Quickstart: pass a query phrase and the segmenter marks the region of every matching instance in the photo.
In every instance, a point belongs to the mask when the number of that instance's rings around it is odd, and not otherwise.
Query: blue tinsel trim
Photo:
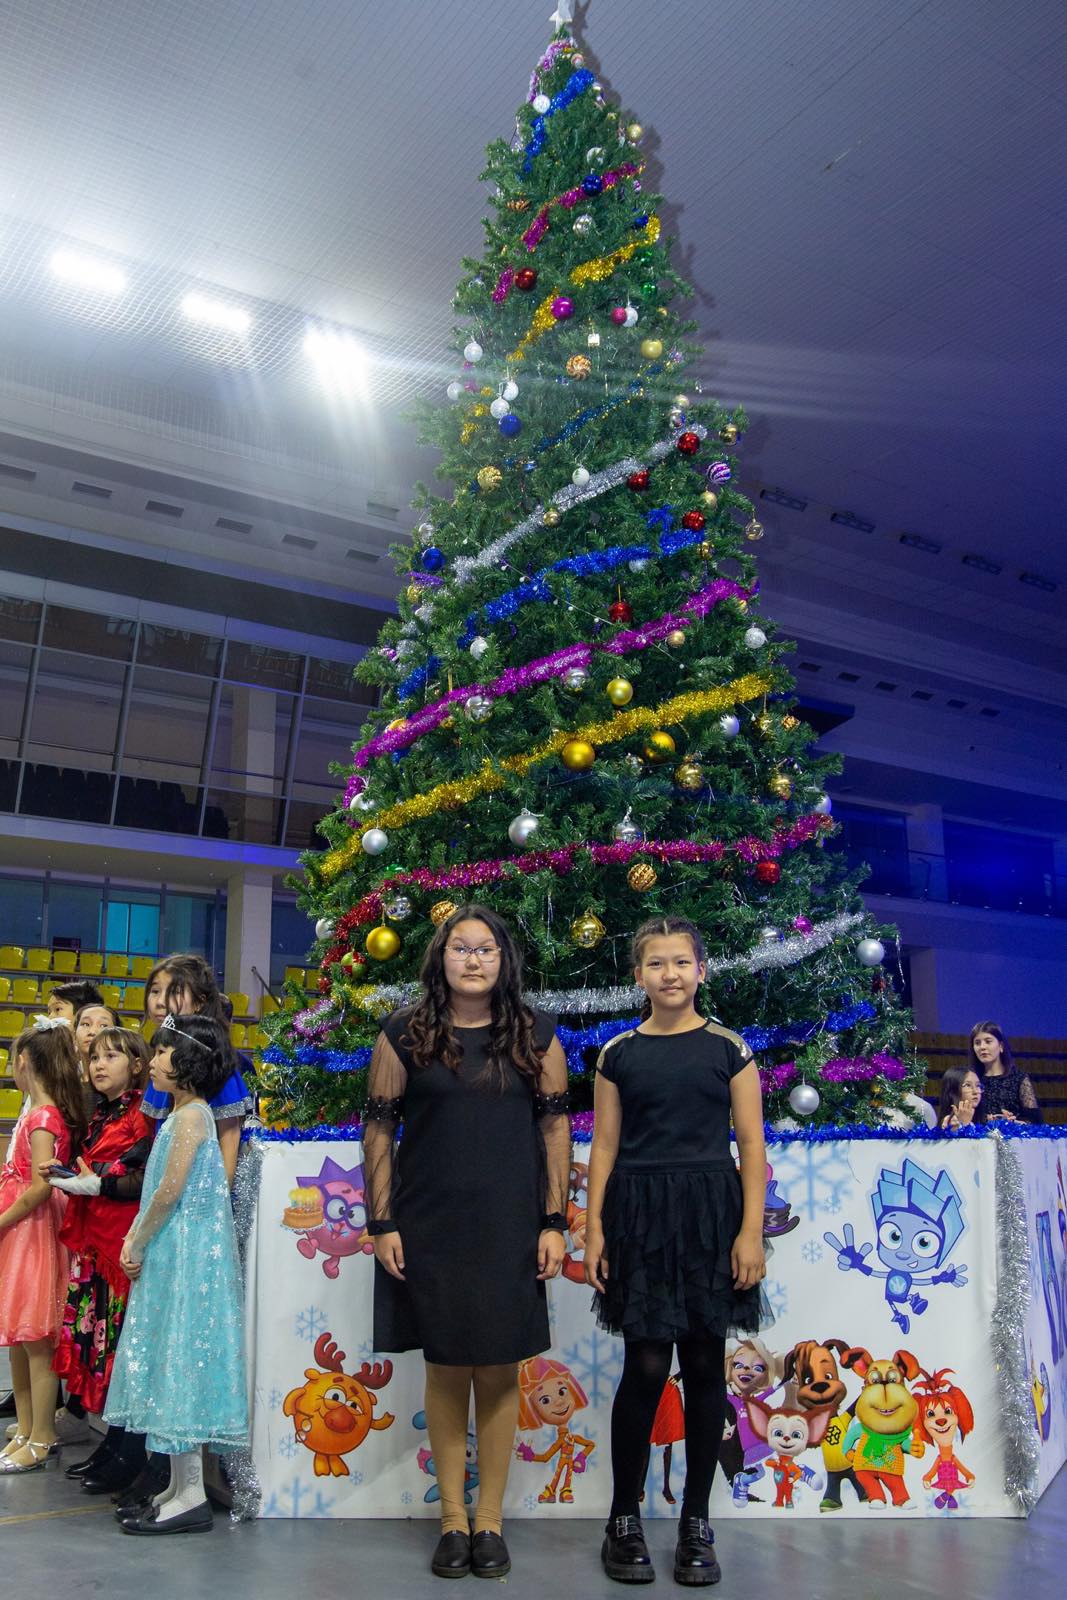
[[[587,68],[574,71],[563,88],[551,98],[548,110],[534,118],[530,137],[525,147],[523,167],[524,174],[529,174],[535,157],[541,153],[547,140],[546,122],[548,118],[565,108],[594,82],[594,74]]]
[[[1067,1141],[1067,1126],[1004,1124],[996,1126],[973,1127],[952,1131],[922,1127],[899,1129],[882,1126],[850,1125],[809,1126],[793,1130],[775,1130],[767,1126],[764,1131],[768,1145],[784,1145],[798,1142],[815,1144],[820,1143],[877,1140],[900,1142],[978,1140],[999,1136],[1008,1139],[1059,1139]],[[282,1143],[358,1141],[362,1139],[362,1125],[324,1125],[306,1129],[247,1130],[242,1137]],[[572,1138],[575,1144],[591,1143],[592,1132],[577,1131]]]

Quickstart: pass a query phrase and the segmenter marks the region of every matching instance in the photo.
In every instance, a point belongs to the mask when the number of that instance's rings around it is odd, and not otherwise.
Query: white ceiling
[[[394,579],[345,558],[346,548],[380,549],[402,528],[412,479],[430,472],[400,414],[418,391],[439,392],[452,369],[446,344],[461,256],[479,251],[484,192],[477,179],[487,141],[507,133],[549,32],[550,0],[389,0],[5,0],[0,90],[0,429],[7,434],[0,462],[39,461],[43,441],[107,482],[109,461],[165,474],[199,511],[159,526],[128,493],[112,507],[89,508],[51,467],[32,482],[0,478],[0,510],[89,527],[122,538],[382,596]],[[1067,10],[1060,0],[797,0],[592,0],[577,9],[585,50],[606,84],[642,121],[706,341],[705,385],[753,418],[742,456],[749,486],[777,486],[808,503],[806,512],[764,507],[776,594],[821,591],[829,575],[860,612],[891,600],[943,641],[976,633],[1001,650],[1053,656],[1034,620],[1062,606],[1067,459],[1060,420],[1067,373],[1067,79]],[[299,346],[309,315],[352,326],[375,357],[371,405],[337,412],[309,379]],[[59,241],[89,247],[122,265],[130,292],[107,310],[56,286],[46,264]],[[189,331],[174,307],[190,287],[226,292],[253,311],[257,332],[244,350]],[[268,496],[282,509],[232,539],[203,509],[221,488],[232,520],[235,495]],[[312,551],[281,547],[286,505],[326,514]],[[830,524],[832,510],[847,510],[876,525],[872,535]],[[1024,571],[1059,583],[1058,596],[1019,582]],[[901,533],[917,533],[941,553],[900,545]],[[962,564],[969,553],[1001,567],[999,575]]]

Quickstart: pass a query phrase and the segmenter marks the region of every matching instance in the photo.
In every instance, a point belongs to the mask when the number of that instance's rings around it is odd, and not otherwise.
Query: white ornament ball
[[[767,945],[777,943],[781,937],[779,930],[775,927],[770,925],[766,925],[759,930],[759,942]]]
[[[453,402],[457,402],[461,397],[464,391],[463,386],[460,382],[453,380],[447,385],[446,392],[447,398]]]
[[[433,524],[429,521],[425,521],[416,526],[415,532],[416,536],[422,543],[428,543],[434,535],[435,531]]]
[[[830,797],[826,794],[821,794],[814,804],[813,808],[814,812],[825,815],[832,815],[832,802]]]
[[[616,841],[630,843],[640,842],[643,838],[643,833],[640,827],[632,820],[629,810],[626,815],[613,829],[613,835]]]
[[[748,628],[744,635],[744,644],[751,650],[759,650],[767,643],[767,637],[762,629],[755,625]]]
[[[519,392],[519,388],[516,382],[512,379],[508,379],[503,386],[501,393],[502,398],[510,403],[514,401],[518,396]]]
[[[593,225],[593,219],[590,213],[582,213],[577,216],[572,225],[573,230],[578,236],[583,237],[589,234]]]
[[[572,482],[575,486],[584,487],[589,483],[591,475],[586,467],[579,465],[573,471],[571,477]]]
[[[350,803],[350,809],[358,810],[365,813],[372,811],[376,808],[377,802],[367,794],[362,792],[356,795]]]
[[[491,716],[493,706],[490,698],[484,695],[476,694],[469,697],[464,705],[465,712],[470,721],[474,723],[483,723]]]
[[[508,830],[508,836],[513,845],[520,846],[528,844],[536,833],[539,827],[539,818],[524,807],[521,813],[511,820]]]
[[[586,164],[590,166],[599,165],[603,165],[605,158],[605,148],[598,146],[593,146],[586,151],[585,158]]]
[[[631,305],[627,305],[625,309],[625,317],[624,326],[629,327],[635,326],[638,321],[639,314],[636,308]]]
[[[549,111],[551,104],[550,97],[542,93],[535,96],[532,102],[532,109],[539,115],[543,115]]]
[[[406,920],[411,914],[412,907],[410,899],[406,895],[398,894],[383,901],[383,910],[390,919],[398,921]]]
[[[475,660],[480,660],[489,648],[489,641],[482,636],[478,635],[471,642],[469,646],[469,652]]]
[[[484,354],[483,349],[476,339],[471,339],[466,345],[463,352],[465,360],[473,364],[481,360]]]
[[[424,623],[428,623],[432,619],[433,613],[432,605],[427,603],[415,608],[413,616]]]
[[[799,1116],[810,1116],[818,1109],[820,1102],[820,1097],[816,1087],[806,1083],[801,1083],[794,1086],[788,1097],[790,1108]]]
[[[737,736],[740,730],[740,723],[738,718],[729,712],[721,716],[719,720],[719,724],[724,736],[731,739]]]
[[[562,681],[567,689],[575,692],[580,690],[586,685],[588,674],[585,668],[576,666],[569,669],[564,673]]]
[[[324,917],[317,920],[315,927],[315,938],[320,941],[328,939],[333,935],[335,928],[335,924],[332,918]]]
[[[628,567],[631,572],[636,573],[641,573],[648,567],[649,563],[648,558],[636,558],[628,562]]]
[[[510,404],[501,395],[491,402],[489,409],[492,417],[496,420],[499,420],[510,413]]]
[[[389,846],[389,836],[383,829],[375,827],[366,831],[361,838],[362,850],[369,855],[377,855],[383,853]]]
[[[867,967],[875,967],[881,964],[885,955],[885,949],[880,940],[868,937],[861,940],[856,947],[856,955],[861,964]]]

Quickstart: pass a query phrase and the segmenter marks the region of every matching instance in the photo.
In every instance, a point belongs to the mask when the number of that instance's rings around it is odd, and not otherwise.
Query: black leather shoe
[[[97,1495],[119,1491],[128,1492],[138,1474],[138,1469],[116,1456],[111,1456],[94,1469],[92,1473],[83,1475],[80,1482],[85,1493],[92,1495]]]
[[[501,1535],[491,1530],[484,1530],[474,1533],[471,1543],[471,1569],[474,1575],[481,1578],[503,1578],[511,1571],[511,1560],[505,1541]]]
[[[721,1579],[721,1571],[714,1549],[714,1535],[710,1524],[706,1518],[684,1516],[680,1519],[674,1566],[674,1578],[677,1583],[688,1586],[701,1586],[713,1584]]]
[[[198,1505],[171,1518],[159,1520],[159,1508],[153,1506],[141,1516],[128,1518],[120,1523],[123,1532],[133,1535],[159,1535],[209,1531],[215,1526],[210,1503],[206,1499]]]
[[[87,1476],[94,1478],[112,1456],[111,1447],[103,1440],[94,1451],[83,1461],[68,1466],[65,1470],[65,1476],[69,1479],[83,1478]]]
[[[132,1482],[124,1486],[112,1496],[117,1505],[119,1514],[144,1509],[152,1502],[154,1496],[163,1492],[169,1486],[169,1466],[161,1470],[153,1463],[141,1464]]]
[[[655,1574],[646,1545],[640,1517],[633,1515],[621,1515],[611,1518],[607,1525],[601,1551],[601,1558],[606,1574],[616,1581],[627,1583],[648,1583],[654,1581]]]
[[[434,1551],[431,1563],[431,1569],[434,1575],[445,1578],[459,1578],[467,1575],[471,1569],[471,1541],[469,1533],[457,1530],[442,1534]]]

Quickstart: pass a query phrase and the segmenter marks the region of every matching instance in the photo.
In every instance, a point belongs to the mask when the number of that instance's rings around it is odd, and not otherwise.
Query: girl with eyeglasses
[[[523,1001],[521,959],[509,927],[495,912],[476,904],[461,906],[439,927],[424,956],[420,1001],[388,1018],[374,1047],[363,1134],[370,1232],[375,1242],[374,1349],[382,1353],[422,1349],[426,1365],[426,1417],[440,1493],[442,1533],[431,1563],[435,1575],[503,1577],[511,1568],[502,1532],[502,1503],[519,1410],[518,1363],[550,1347],[545,1283],[562,1265],[571,1150],[566,1060],[551,1017],[531,1010]],[[479,1493],[472,1538],[463,1496],[471,1389],[478,1437]]]

